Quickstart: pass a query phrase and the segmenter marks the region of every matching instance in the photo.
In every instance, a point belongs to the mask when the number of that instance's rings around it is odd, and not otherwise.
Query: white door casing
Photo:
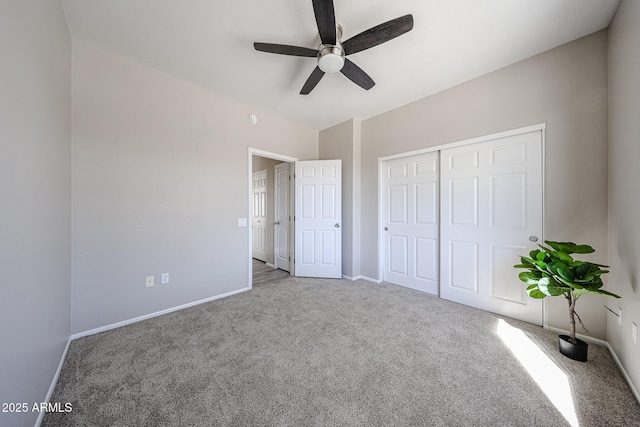
[[[275,190],[274,201],[274,263],[275,267],[290,272],[290,230],[292,215],[290,210],[291,196],[291,185],[292,167],[291,163],[284,163],[275,166],[274,171]]]
[[[542,240],[543,197],[542,190],[542,129],[530,132],[449,149],[441,150],[441,243],[440,294],[442,298],[541,325],[543,320],[542,302],[529,297],[513,266],[519,262],[519,257],[537,247],[534,239]]]
[[[252,189],[253,187],[253,204],[252,227],[253,231],[252,254],[253,258],[266,262],[267,260],[267,249],[266,251],[267,240],[267,170],[253,173]]]
[[[438,151],[385,161],[382,165],[382,222],[382,242],[384,254],[383,280],[396,284],[434,294],[438,294],[439,220],[438,195]]]
[[[341,178],[341,160],[323,160],[321,161],[301,161],[295,162],[294,186],[295,190],[295,213],[294,218],[295,240],[295,275],[307,277],[342,278],[342,263]]]

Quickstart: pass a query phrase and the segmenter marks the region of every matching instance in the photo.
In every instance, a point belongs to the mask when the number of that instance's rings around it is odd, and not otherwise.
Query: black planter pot
[[[577,344],[574,344],[569,341],[569,336],[565,335],[559,335],[559,349],[560,353],[569,358],[582,362],[586,362],[587,358],[588,344],[580,339],[576,338]]]

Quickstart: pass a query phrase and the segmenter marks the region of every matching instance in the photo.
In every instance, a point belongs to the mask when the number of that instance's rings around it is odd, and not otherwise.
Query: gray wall
[[[282,161],[258,156],[253,156],[252,167],[252,172],[259,172],[265,170],[267,171],[267,225],[266,262],[270,264],[274,264],[274,214],[275,210],[274,199],[275,184],[274,177],[274,166],[283,163]],[[250,224],[251,218],[247,218]]]
[[[352,119],[319,132],[319,156],[320,160],[342,159],[342,274],[348,277],[357,278],[360,274],[360,229],[359,225],[360,193],[360,120]]]
[[[25,402],[31,404],[44,401],[60,361],[70,333],[70,302],[71,282],[70,259],[71,119],[71,43],[62,9],[58,1],[21,0],[0,2],[0,139],[0,309],[0,402]],[[0,414],[0,426],[33,426],[38,415],[29,408],[28,414]]]
[[[609,54],[609,239],[609,262],[611,266],[611,273],[608,279],[609,289],[621,296],[622,300],[610,300],[610,305],[623,308],[622,325],[618,325],[616,319],[610,314],[608,326],[608,340],[625,367],[637,390],[640,390],[640,342],[634,346],[631,339],[631,326],[633,321],[640,327],[640,201],[638,187],[640,180],[640,169],[637,164],[640,157],[640,83],[640,2],[633,0],[623,0],[610,27]]]
[[[553,240],[570,240],[593,245],[598,252],[591,258],[602,263],[607,263],[607,31],[601,31],[400,108],[362,122],[362,275],[378,278],[377,229],[378,212],[377,179],[379,157],[462,140],[539,123],[546,122],[545,238]],[[606,317],[603,297],[587,296],[579,302],[578,310],[593,336],[606,339]],[[550,326],[567,329],[568,323],[564,298],[548,299]]]
[[[318,154],[318,135],[316,131],[267,114],[126,59],[73,40],[73,261],[72,332],[77,333],[247,287],[249,254],[248,228],[237,228],[237,218],[249,218],[248,169],[248,147],[304,159],[316,159]],[[171,280],[168,285],[158,285],[160,273],[169,272]],[[157,285],[145,289],[145,276],[155,275]],[[246,118],[251,111],[260,121],[253,127]]]

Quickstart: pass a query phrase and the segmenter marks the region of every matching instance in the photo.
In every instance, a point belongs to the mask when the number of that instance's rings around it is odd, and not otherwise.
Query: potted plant
[[[531,251],[529,257],[521,256],[521,263],[513,267],[527,270],[519,274],[520,280],[528,284],[527,291],[530,297],[540,299],[550,296],[564,296],[568,303],[570,327],[570,335],[559,335],[559,349],[562,354],[575,360],[586,362],[588,346],[586,342],[576,338],[576,318],[587,332],[580,317],[575,310],[576,301],[583,295],[588,294],[604,295],[619,298],[616,294],[601,289],[603,285],[601,275],[608,273],[604,265],[574,259],[571,254],[586,254],[596,252],[590,245],[579,245],[572,242],[563,242],[545,241],[547,246],[537,245],[541,248]]]

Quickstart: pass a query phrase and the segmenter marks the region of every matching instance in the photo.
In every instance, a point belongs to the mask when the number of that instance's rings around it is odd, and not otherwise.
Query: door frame
[[[384,203],[383,202],[384,193],[383,182],[384,162],[391,160],[437,151],[488,141],[537,131],[541,131],[542,143],[542,230],[541,242],[545,240],[545,203],[546,199],[545,188],[545,174],[546,166],[545,162],[546,122],[524,127],[458,141],[386,156],[378,158],[378,219],[377,224],[378,240],[378,276],[380,283],[384,278],[384,258],[385,252],[383,248],[384,235],[382,232],[384,225],[382,224]],[[548,329],[548,314],[547,299],[542,299],[542,311],[543,327]],[[442,244],[439,239],[438,244]]]
[[[291,163],[298,161],[298,158],[248,147],[248,169],[247,178],[248,200],[247,220],[253,216],[253,198],[252,189],[253,184],[252,180],[253,174],[252,170],[253,164],[253,155]],[[252,289],[252,248],[253,236],[252,227],[248,225],[247,266],[248,264],[248,276],[247,281],[249,289]],[[292,271],[289,273],[293,275],[293,265],[291,265]],[[293,249],[290,245],[289,252],[291,253]]]

